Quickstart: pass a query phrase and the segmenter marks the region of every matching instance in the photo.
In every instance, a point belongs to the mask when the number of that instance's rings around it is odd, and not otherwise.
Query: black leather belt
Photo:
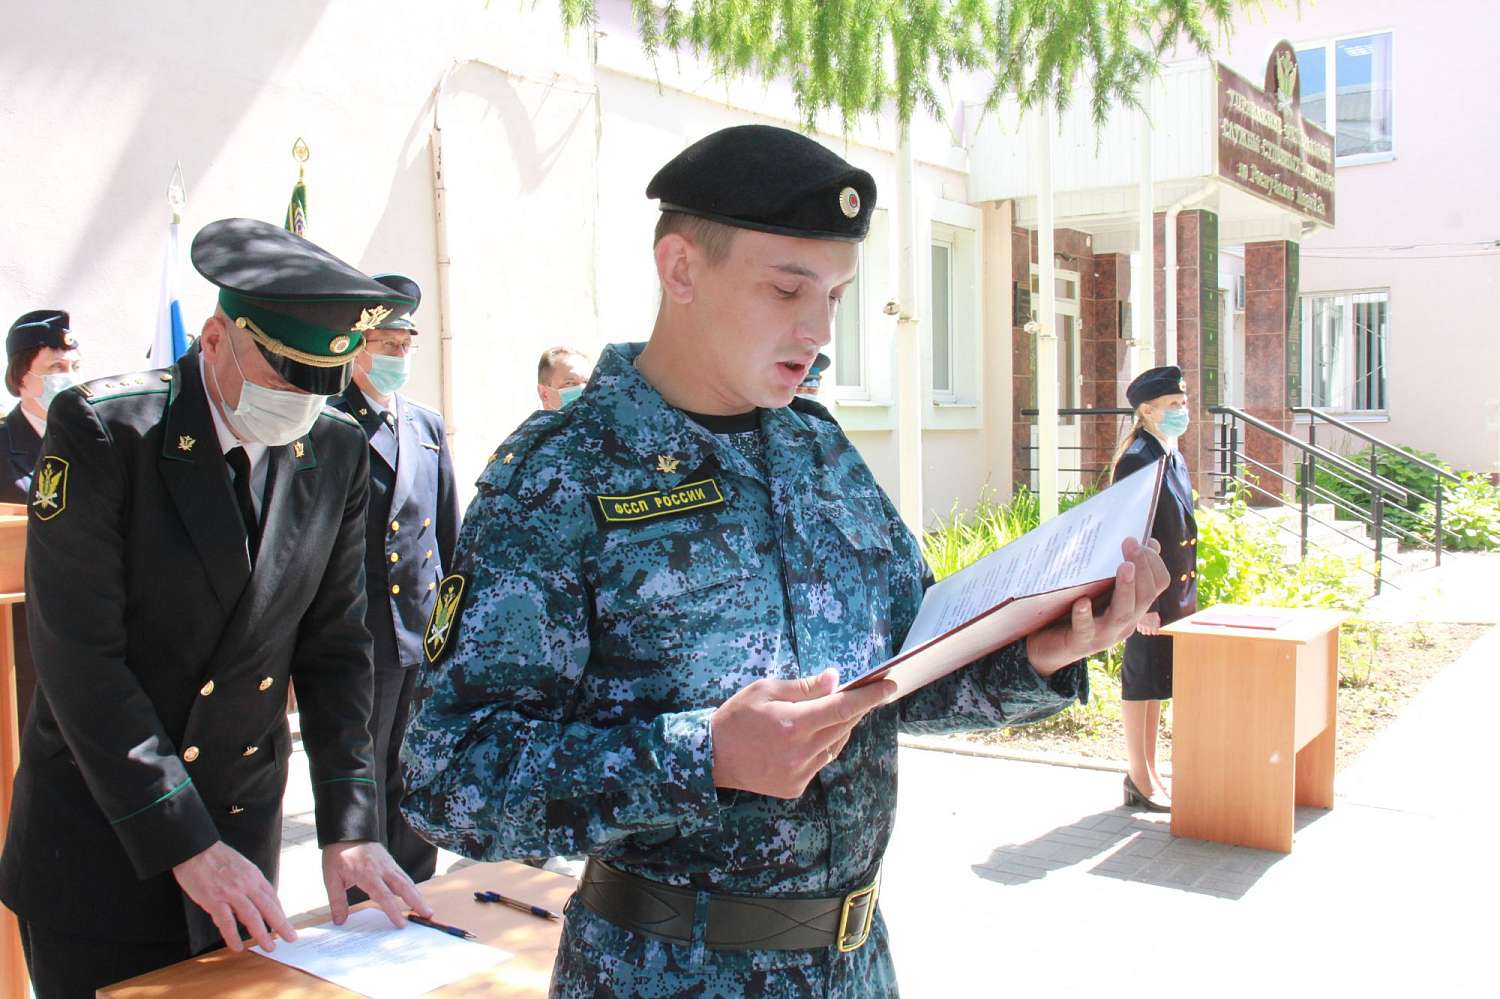
[[[878,894],[878,873],[869,884],[846,895],[827,898],[748,896],[709,893],[705,942],[708,948],[719,950],[791,950],[836,947],[842,952],[855,951],[867,941],[873,922]],[[597,915],[625,929],[674,944],[691,945],[698,892],[629,874],[591,857],[584,868],[576,894],[580,901]]]

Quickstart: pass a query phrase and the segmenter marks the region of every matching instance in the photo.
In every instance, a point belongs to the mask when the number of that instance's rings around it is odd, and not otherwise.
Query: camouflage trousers
[[[832,948],[807,951],[712,951],[705,947],[668,944],[623,929],[589,911],[575,898],[568,903],[562,940],[553,973],[550,994],[555,999],[810,999],[896,999],[898,991],[883,920],[877,912],[869,938],[861,948],[845,955]]]

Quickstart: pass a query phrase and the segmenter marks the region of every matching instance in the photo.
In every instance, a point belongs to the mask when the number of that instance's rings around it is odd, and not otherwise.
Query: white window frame
[[[958,305],[954,271],[959,265],[960,257],[955,236],[948,227],[935,225],[928,246],[927,263],[932,268],[934,252],[940,247],[947,251],[948,263],[945,285],[941,290],[948,300],[947,329],[939,330],[935,306],[931,309],[930,336],[932,359],[928,366],[929,376],[928,390],[934,404],[954,403],[958,401],[958,396],[955,373],[959,323],[956,316]],[[937,345],[942,337],[947,339],[947,352],[946,388],[937,387],[939,368]],[[930,269],[929,274],[931,302],[935,305],[939,294],[935,269]]]
[[[1339,339],[1348,336],[1353,347],[1353,307],[1355,298],[1364,295],[1385,295],[1387,333],[1382,345],[1382,355],[1385,407],[1378,409],[1355,409],[1348,405],[1324,405],[1320,407],[1334,414],[1365,420],[1388,420],[1390,412],[1391,382],[1390,373],[1393,369],[1391,358],[1392,337],[1390,331],[1393,320],[1392,297],[1389,287],[1305,292],[1301,294],[1298,302],[1299,335],[1302,339],[1302,397],[1300,405],[1314,406],[1315,354],[1312,341],[1313,332],[1309,326],[1313,299],[1339,299],[1344,301],[1345,318],[1338,333]],[[1346,350],[1336,377],[1340,387],[1353,385],[1355,350]]]
[[[1325,128],[1334,138],[1336,168],[1393,161],[1397,154],[1396,102],[1395,97],[1397,83],[1396,68],[1397,33],[1392,27],[1346,32],[1333,36],[1293,43],[1294,50],[1298,52],[1315,48],[1323,48],[1325,58],[1327,97],[1325,101]],[[1390,38],[1390,58],[1389,85],[1392,96],[1391,119],[1391,149],[1384,152],[1354,154],[1337,156],[1337,87],[1336,46],[1340,41],[1387,34]]]
[[[889,209],[877,208],[872,215],[870,229],[860,247],[860,335],[862,347],[862,386],[840,386],[836,380],[837,344],[833,337],[825,351],[830,357],[831,373],[825,373],[817,400],[832,408],[841,425],[848,431],[887,431],[894,428],[894,380],[895,317],[885,314],[885,303],[895,298],[895,251],[891,231],[892,223]]]
[[[980,429],[983,425],[983,215],[979,207],[934,197],[926,200],[919,218],[919,233],[925,233],[920,273],[923,340],[923,390],[926,403],[923,413],[923,426],[928,429]],[[933,338],[931,246],[934,242],[948,243],[954,249],[950,261],[952,340],[950,346],[951,377],[949,392],[933,392]]]
[[[870,397],[870,345],[868,299],[869,275],[866,271],[866,248],[862,242],[858,247],[857,280],[853,295],[846,293],[838,307],[841,316],[847,308],[857,321],[856,336],[859,352],[859,370],[857,382],[849,383],[838,381],[839,359],[838,316],[834,321],[833,335],[827,352],[830,358],[829,370],[824,375],[823,385],[825,390],[831,388],[840,401],[868,401]]]

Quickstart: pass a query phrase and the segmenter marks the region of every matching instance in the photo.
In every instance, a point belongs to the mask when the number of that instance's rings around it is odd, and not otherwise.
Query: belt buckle
[[[837,948],[840,953],[847,953],[857,950],[864,945],[872,928],[878,894],[878,878],[867,886],[850,893],[843,900],[836,940]],[[853,939],[849,940],[849,917],[853,906],[863,897],[868,897],[869,903],[864,916],[862,925]]]

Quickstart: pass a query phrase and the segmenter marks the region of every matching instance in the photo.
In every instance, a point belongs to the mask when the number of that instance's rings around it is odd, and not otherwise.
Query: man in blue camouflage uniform
[[[850,282],[875,195],[872,179],[811,140],[780,129],[752,125],[713,134],[667,164],[647,191],[664,203],[655,251],[664,300],[650,343],[608,347],[580,400],[561,413],[523,424],[489,463],[459,536],[458,572],[444,580],[426,637],[428,694],[405,740],[408,817],[425,837],[467,856],[485,859],[583,853],[592,857],[568,912],[552,988],[558,996],[895,996],[897,985],[873,891],[895,813],[896,730],[936,732],[1036,721],[1087,695],[1082,657],[1126,635],[1167,579],[1153,550],[1128,551],[1109,614],[1096,620],[1085,600],[1067,622],[1007,647],[893,704],[890,682],[837,693],[834,688],[896,652],[932,579],[915,540],[846,436],[822,407],[792,396],[829,336],[831,313]]]

